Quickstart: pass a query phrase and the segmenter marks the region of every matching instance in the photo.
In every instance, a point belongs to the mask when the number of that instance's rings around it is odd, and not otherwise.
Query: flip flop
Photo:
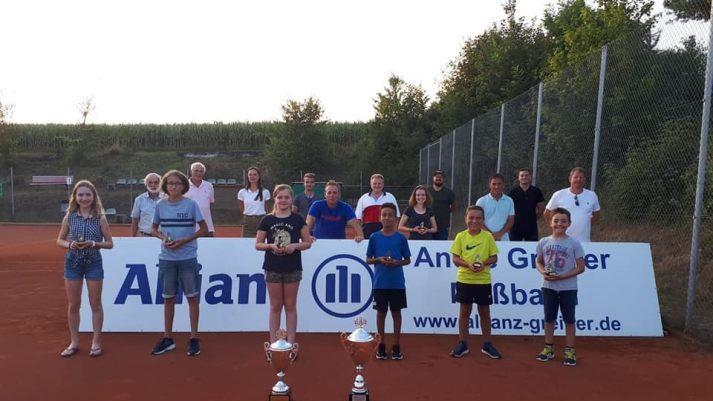
[[[103,353],[101,347],[91,348],[89,355],[91,357],[98,357],[102,355]]]
[[[67,358],[72,356],[76,354],[79,350],[79,348],[77,347],[67,347],[67,348],[63,350],[60,354],[61,357]]]

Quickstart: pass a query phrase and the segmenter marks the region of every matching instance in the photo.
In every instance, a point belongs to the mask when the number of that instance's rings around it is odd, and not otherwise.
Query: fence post
[[[439,139],[439,151],[438,156],[439,154],[438,163],[438,169],[441,170],[442,170],[442,154],[443,150],[442,143],[443,136],[442,135]]]
[[[533,157],[532,180],[532,186],[536,185],[537,164],[538,160],[539,139],[540,135],[541,113],[541,109],[543,93],[543,82],[540,82],[538,86],[538,100],[537,105],[536,128],[535,134],[534,153]]]
[[[14,184],[14,171],[13,166],[10,166],[10,182],[11,202],[11,214],[14,218],[15,212],[15,205]]]
[[[419,152],[419,170],[418,183],[420,184],[422,183],[423,173],[422,167],[422,163],[423,147]]]
[[[502,149],[503,141],[504,118],[505,103],[501,104],[500,120],[499,137],[498,152],[497,165],[496,172],[499,173],[501,172]]]
[[[470,139],[469,173],[468,192],[468,198],[465,207],[469,206],[472,198],[472,182],[473,160],[474,140],[475,120],[476,119],[472,119]]]
[[[427,164],[426,162],[427,168],[427,175],[430,174],[431,174],[432,168],[431,170],[430,161],[431,146],[430,142],[427,146]]]
[[[456,134],[456,130],[453,130],[452,137],[452,150],[451,171],[451,176],[450,178],[451,186],[453,186],[454,180],[454,175],[455,162],[454,164],[455,158],[455,150]]]
[[[599,151],[600,139],[601,125],[603,105],[604,87],[607,63],[608,45],[604,45],[601,50],[600,72],[599,81],[597,105],[595,127],[594,145],[591,174],[591,190],[595,191],[596,187],[597,173]]]
[[[698,256],[698,248],[702,215],[702,209],[705,179],[705,172],[707,160],[707,144],[709,133],[711,102],[711,85],[713,85],[713,46],[713,21],[709,21],[709,35],[708,50],[704,91],[703,108],[701,127],[701,135],[699,151],[699,160],[697,174],[697,183],[690,255],[690,262],[685,321],[685,331],[689,331],[691,327],[695,296],[695,290],[697,274]],[[710,9],[713,11],[713,2]]]

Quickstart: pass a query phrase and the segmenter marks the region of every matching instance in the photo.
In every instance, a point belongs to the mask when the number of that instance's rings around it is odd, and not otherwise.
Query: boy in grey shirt
[[[584,251],[579,241],[566,235],[566,231],[571,223],[570,212],[563,208],[555,208],[550,223],[552,235],[542,239],[538,242],[536,264],[538,272],[543,276],[542,294],[544,307],[545,323],[545,347],[536,359],[544,362],[554,358],[554,351],[553,346],[555,322],[559,308],[565,324],[566,342],[564,364],[568,366],[576,366],[576,357],[574,348],[575,336],[575,309],[577,302],[577,275],[584,273]]]

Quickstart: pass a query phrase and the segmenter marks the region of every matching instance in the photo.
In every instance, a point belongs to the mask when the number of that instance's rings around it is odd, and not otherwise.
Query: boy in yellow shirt
[[[472,304],[476,302],[484,341],[481,352],[494,359],[498,359],[502,357],[490,340],[490,306],[492,302],[492,288],[490,270],[490,266],[497,262],[498,249],[491,233],[483,229],[484,219],[484,209],[478,206],[469,206],[466,211],[465,221],[467,229],[457,234],[451,249],[453,263],[458,267],[456,289],[456,300],[460,303],[459,326],[459,342],[451,352],[452,357],[460,358],[469,352],[467,341],[470,315],[472,311]]]

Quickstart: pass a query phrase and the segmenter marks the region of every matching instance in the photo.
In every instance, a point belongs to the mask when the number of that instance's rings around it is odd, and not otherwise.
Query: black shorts
[[[536,226],[534,230],[521,230],[523,229],[518,230],[514,229],[510,231],[509,236],[509,241],[539,241],[538,234]]]
[[[492,284],[470,284],[458,282],[456,284],[456,293],[455,298],[458,303],[472,304],[474,303],[478,305],[492,305],[493,302],[492,297]]]
[[[556,321],[558,310],[561,311],[563,321],[567,324],[575,324],[575,308],[578,302],[577,297],[577,290],[571,290],[557,291],[546,288],[542,288],[545,322],[551,323]]]
[[[407,302],[405,289],[373,289],[372,294],[373,300],[372,304],[374,309],[381,312],[385,312],[389,310],[400,310],[407,307]]]

